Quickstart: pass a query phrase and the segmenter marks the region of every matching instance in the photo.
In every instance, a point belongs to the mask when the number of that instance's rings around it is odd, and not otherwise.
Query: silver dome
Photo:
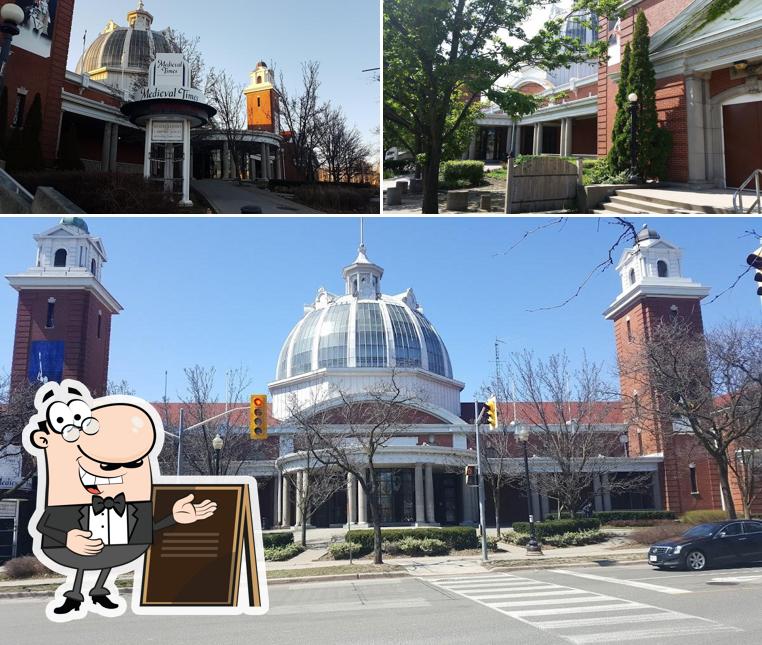
[[[281,380],[325,368],[418,368],[452,379],[452,368],[446,347],[430,321],[418,310],[410,306],[404,296],[389,296],[379,294],[376,298],[367,300],[348,295],[330,300],[323,297],[322,305],[308,311],[288,335],[281,350],[276,371],[276,380]]]

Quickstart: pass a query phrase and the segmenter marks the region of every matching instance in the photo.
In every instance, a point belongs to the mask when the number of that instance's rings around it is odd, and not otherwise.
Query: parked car
[[[734,520],[696,525],[677,538],[662,541],[650,547],[648,557],[650,565],[660,568],[682,568],[700,572],[710,566],[721,566],[727,564],[749,563],[762,561],[762,522],[751,520]]]

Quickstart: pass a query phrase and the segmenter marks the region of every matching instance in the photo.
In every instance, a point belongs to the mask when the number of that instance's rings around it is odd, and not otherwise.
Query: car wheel
[[[707,559],[703,552],[696,550],[688,552],[685,558],[686,568],[693,571],[703,571],[707,566]]]

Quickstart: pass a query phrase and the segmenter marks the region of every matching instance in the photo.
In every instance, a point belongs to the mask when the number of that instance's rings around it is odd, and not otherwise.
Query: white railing
[[[762,193],[761,189],[762,169],[758,169],[753,172],[734,194],[733,201],[733,205],[735,213],[749,213],[756,212],[762,215]],[[744,209],[743,202],[743,193],[752,181],[753,179],[755,183],[755,190],[756,200],[748,209]]]

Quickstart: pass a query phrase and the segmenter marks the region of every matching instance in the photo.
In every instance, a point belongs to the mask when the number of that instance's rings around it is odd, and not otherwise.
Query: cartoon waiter
[[[77,381],[65,380],[61,383],[49,382],[42,386],[35,397],[36,414],[24,430],[23,447],[37,458],[39,492],[36,519],[35,551],[44,563],[69,576],[63,605],[48,608],[49,617],[60,620],[79,617],[87,612],[82,591],[84,572],[99,571],[97,580],[89,593],[93,610],[106,615],[116,615],[124,611],[114,588],[108,589],[107,582],[112,571],[133,563],[143,555],[153,540],[153,534],[175,524],[189,524],[209,517],[216,511],[216,503],[207,500],[195,505],[191,494],[174,502],[171,515],[155,523],[152,515],[152,467],[158,472],[157,456],[163,442],[161,422],[152,406],[138,398],[126,396],[105,397],[93,400],[87,388]]]

